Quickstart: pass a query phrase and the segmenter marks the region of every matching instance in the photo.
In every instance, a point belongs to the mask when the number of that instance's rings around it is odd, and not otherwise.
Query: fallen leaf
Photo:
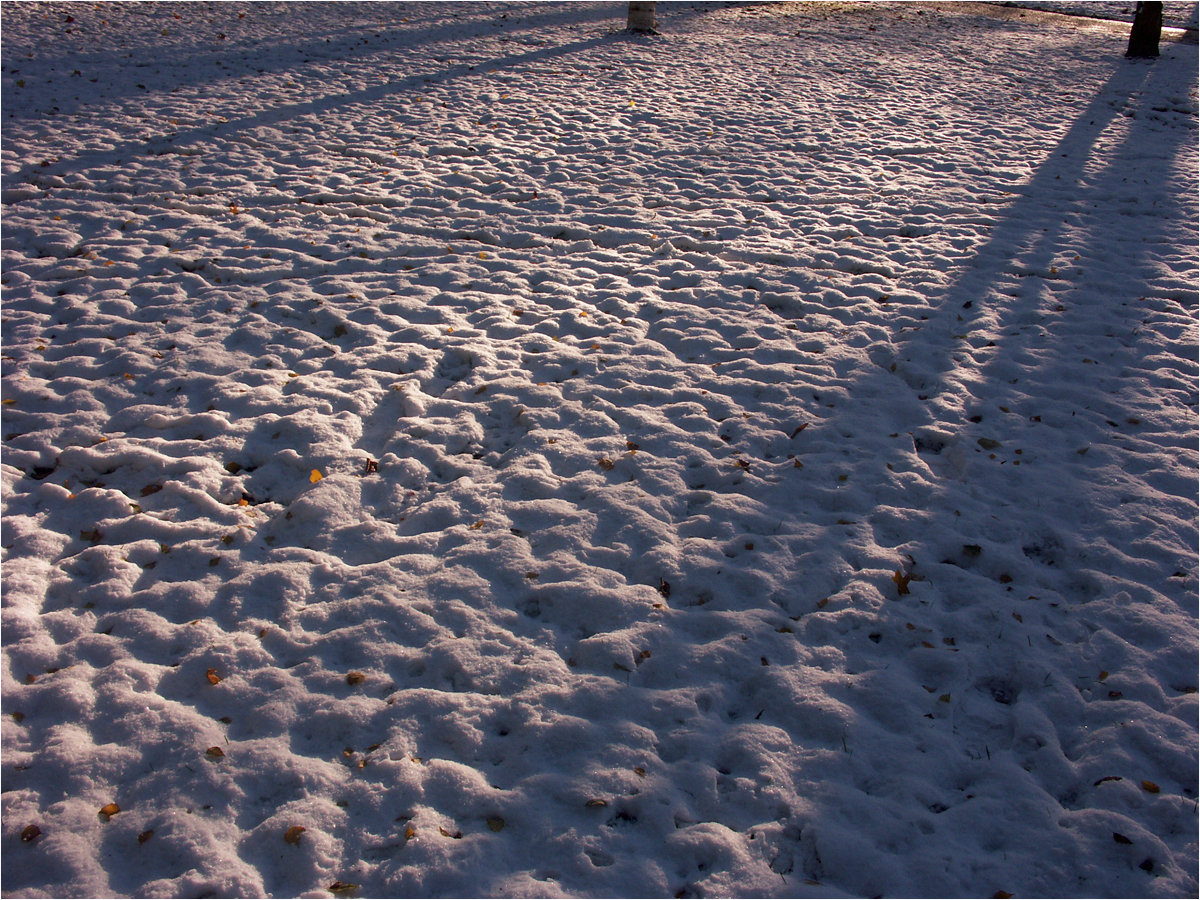
[[[339,880],[328,886],[328,890],[333,893],[347,893],[358,889],[359,885],[352,883],[343,882]]]
[[[597,461],[597,464],[606,471],[609,471],[613,469],[615,464],[610,458],[602,458]]]
[[[789,437],[794,439],[794,438],[804,430],[811,423],[804,423],[795,428]]]
[[[450,832],[445,827],[439,827],[439,832],[444,836],[454,839],[461,839],[462,835],[461,831]]]
[[[1144,779],[1141,783],[1144,790],[1153,794],[1158,794],[1161,790],[1160,786],[1153,782]]]
[[[646,777],[646,770],[642,767],[634,767],[634,771],[638,776],[643,778]]]
[[[146,830],[139,834],[137,839],[139,844],[144,843],[153,837],[155,831],[151,830]]]
[[[113,802],[104,806],[100,809],[99,814],[108,818],[116,815],[122,810],[117,803]]]
[[[303,826],[296,825],[288,828],[284,834],[283,838],[286,843],[298,846],[301,843],[302,835],[307,829]]]
[[[663,579],[660,578],[660,584],[658,588],[659,593],[665,598],[669,598],[671,590],[670,584]]]
[[[590,799],[585,805],[589,808],[596,808],[607,807],[608,805],[607,801],[600,799]]]
[[[415,837],[417,833],[415,829],[411,825],[407,825],[404,832],[404,838],[406,841],[411,839]]]
[[[310,482],[315,483],[323,479],[324,476],[316,469],[312,469],[310,476]]]
[[[505,820],[500,817],[487,817],[487,824],[489,829],[494,832],[500,832],[505,826]]]
[[[1010,900],[1014,895],[1010,893],[1003,891],[997,891],[993,896],[993,900]]]
[[[365,677],[362,672],[354,671],[348,674],[346,678],[347,684],[353,686],[365,681]]]
[[[213,746],[206,749],[206,753],[209,757],[218,758],[222,758],[226,755],[220,746]]]
[[[1105,776],[1094,782],[1094,786],[1098,786],[1103,783],[1108,782],[1122,781],[1122,776]]]
[[[893,582],[897,585],[898,594],[902,596],[910,593],[908,586],[911,580],[911,576],[906,574],[901,570],[897,570],[892,577]]]
[[[36,824],[30,824],[21,833],[21,838],[23,842],[31,842],[37,839],[42,833],[41,829]]]
[[[991,450],[999,448],[1001,446],[1001,442],[988,438],[981,438],[976,442],[984,449]]]
[[[211,685],[217,685],[222,680],[218,674],[216,668],[209,668],[206,673],[206,676]]]
[[[1132,845],[1133,841],[1121,834],[1114,831],[1112,835],[1116,843],[1128,845]]]

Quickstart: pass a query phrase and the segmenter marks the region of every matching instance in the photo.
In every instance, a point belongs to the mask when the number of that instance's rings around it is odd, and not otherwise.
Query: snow
[[[6,896],[745,896],[1195,896],[1197,872],[1197,46],[1169,39],[1155,62],[1124,60],[1128,25],[1057,17],[1050,23],[984,4],[659,4],[660,36],[623,35],[625,3],[233,4],[5,4],[3,12],[3,891]]]

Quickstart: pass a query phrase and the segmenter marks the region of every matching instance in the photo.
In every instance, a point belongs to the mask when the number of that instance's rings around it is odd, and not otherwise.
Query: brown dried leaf
[[[102,807],[99,811],[99,814],[108,818],[116,815],[122,810],[117,803],[111,802]]]
[[[222,758],[226,755],[220,746],[213,746],[206,749],[206,753],[209,757],[218,758]]]
[[[137,839],[140,844],[144,843],[152,838],[154,834],[154,830],[146,830],[139,834]]]
[[[283,838],[286,843],[298,846],[301,842],[302,836],[307,829],[303,826],[296,825],[289,828],[284,834]]]
[[[36,840],[42,833],[41,829],[36,824],[32,824],[27,826],[21,833],[21,838],[23,842],[31,842]]]
[[[339,880],[328,886],[328,890],[333,893],[346,893],[354,891],[358,889],[359,885],[352,883],[343,882]]]
[[[363,673],[356,671],[348,673],[346,680],[347,684],[353,686],[361,683],[366,679]]]
[[[897,570],[892,577],[893,582],[897,585],[898,594],[902,596],[910,593],[908,586],[911,580],[911,576],[906,574],[901,570]]]
[[[1161,790],[1160,786],[1153,782],[1144,779],[1141,783],[1144,790],[1150,793],[1155,794],[1160,793]]]

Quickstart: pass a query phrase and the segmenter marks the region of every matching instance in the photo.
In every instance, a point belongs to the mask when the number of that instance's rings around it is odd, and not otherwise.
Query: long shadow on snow
[[[345,107],[382,102],[405,92],[468,77],[480,77],[530,64],[543,63],[614,42],[648,40],[643,36],[614,31],[600,36],[475,64],[462,63],[439,70],[421,72],[398,80],[356,92],[323,96],[317,99],[266,110],[212,126],[204,126],[174,133],[157,139],[129,141],[107,150],[83,154],[73,159],[60,159],[47,166],[32,164],[3,177],[6,188],[24,182],[37,184],[46,178],[66,177],[100,165],[118,165],[131,155],[162,156],[198,142],[221,140],[256,128],[272,126],[302,116],[314,115],[329,117]],[[367,50],[377,54],[382,48],[372,45],[359,48],[349,43],[337,54],[325,55],[323,59],[341,59],[364,55]],[[462,24],[453,24],[431,31],[426,39],[432,42],[458,34],[465,38],[475,38],[478,34],[461,35]],[[580,20],[564,11],[558,15],[530,17],[528,29],[543,28],[561,19]],[[294,47],[295,65],[313,61],[313,57],[303,56],[307,43]],[[261,71],[264,59],[246,63],[248,70]],[[612,17],[598,14],[586,18],[599,20]],[[706,9],[695,7],[695,14],[701,14]]]

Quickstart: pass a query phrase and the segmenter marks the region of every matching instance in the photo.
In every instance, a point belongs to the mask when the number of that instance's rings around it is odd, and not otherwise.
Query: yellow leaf
[[[1143,789],[1150,793],[1155,794],[1160,793],[1161,789],[1160,786],[1153,782],[1143,779],[1142,784]]]
[[[99,812],[101,816],[112,817],[119,813],[121,809],[117,803],[113,802],[101,808]]]
[[[321,480],[324,476],[317,469],[313,469],[310,476],[310,482],[315,483]]]
[[[406,841],[411,839],[416,836],[416,831],[411,825],[407,825],[404,832],[404,837]]]

